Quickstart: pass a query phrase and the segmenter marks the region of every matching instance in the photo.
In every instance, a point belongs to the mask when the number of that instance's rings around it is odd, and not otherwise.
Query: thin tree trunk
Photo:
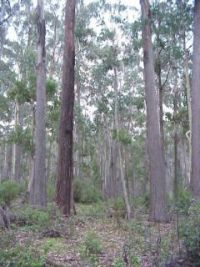
[[[19,182],[21,178],[21,164],[22,148],[20,144],[14,144],[13,147],[13,172],[12,177],[14,180]],[[15,113],[15,128],[17,131],[18,127],[19,127],[21,131],[22,123],[22,116],[21,107],[18,101],[16,102]]]
[[[47,158],[47,164],[46,175],[47,181],[48,181],[51,175],[51,170],[52,156],[52,151],[53,139],[52,141],[50,137],[49,139],[49,146]]]
[[[117,143],[117,147],[118,151],[117,152],[119,156],[120,175],[120,176],[122,187],[124,200],[125,202],[127,215],[127,219],[130,220],[133,215],[131,209],[131,207],[129,201],[128,193],[125,179],[124,172],[123,162],[122,158],[121,147],[119,143]],[[118,103],[117,105],[118,100],[117,98],[118,88],[117,71],[115,67],[114,70],[114,81],[115,99],[115,115],[114,113],[115,119],[115,125],[117,133],[118,134],[119,129],[119,125],[118,108]]]
[[[156,91],[155,84],[154,61],[153,48],[151,38],[151,15],[149,2],[146,0],[140,0],[142,13],[143,25],[143,39],[144,61],[144,69],[145,91],[146,100],[147,108],[147,139],[149,160],[150,170],[149,169],[150,177],[150,211],[149,220],[154,221],[160,222],[164,222],[168,219],[167,217],[166,208],[165,169],[165,165],[164,156],[162,148],[162,140],[160,128],[159,103],[159,97]]]
[[[75,8],[76,0],[67,0],[65,10],[65,43],[63,63],[62,93],[61,98],[61,115],[60,119],[59,140],[58,163],[57,188],[56,202],[61,209],[64,215],[70,216],[72,209],[72,191],[73,169],[73,140],[74,100],[74,76],[75,54],[74,36],[75,18]]]
[[[191,176],[191,162],[192,156],[191,158],[192,152],[191,136],[192,130],[192,116],[191,99],[191,91],[190,80],[189,73],[188,58],[187,51],[185,51],[184,69],[185,73],[186,86],[187,104],[188,112],[189,126],[189,130],[186,134],[187,140],[188,138],[189,148],[189,175]],[[191,177],[189,177],[189,181],[191,178]]]
[[[4,160],[3,175],[2,180],[9,179],[11,179],[12,169],[12,145],[7,142],[5,144],[5,156]]]
[[[180,182],[179,179],[180,178],[179,173],[180,165],[178,153],[179,136],[178,131],[177,117],[178,107],[178,89],[179,89],[177,85],[177,80],[176,78],[175,84],[174,101],[173,100],[174,108],[174,199],[177,200],[178,196],[178,191]]]
[[[31,187],[30,194],[30,200],[31,204],[41,207],[45,207],[47,203],[46,188],[46,170],[45,166],[46,158],[46,147],[45,138],[46,134],[45,125],[45,117],[46,95],[46,67],[45,60],[46,62],[45,40],[46,30],[45,26],[44,9],[44,5],[43,0],[38,0],[37,5],[37,29],[38,33],[37,56],[37,80],[36,103],[36,110],[35,117],[36,121],[35,136],[36,143],[35,144],[35,152],[34,175],[33,182]]]
[[[200,86],[199,88],[200,82],[200,29],[199,24],[200,26],[200,0],[195,0],[194,13],[194,34],[193,53],[193,57],[192,80],[192,89],[191,93],[192,103],[192,164],[191,185],[191,189],[195,197],[200,197],[200,166],[199,162],[200,156],[200,119],[199,121],[200,113]]]

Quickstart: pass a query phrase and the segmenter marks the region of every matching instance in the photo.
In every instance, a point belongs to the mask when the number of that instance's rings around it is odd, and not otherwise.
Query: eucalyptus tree
[[[76,0],[67,0],[65,8],[65,43],[63,61],[62,91],[61,100],[61,111],[60,120],[59,137],[58,160],[57,188],[56,197],[56,201],[58,205],[61,209],[64,215],[70,216],[71,212],[72,204],[72,191],[73,169],[73,133],[74,111],[73,113],[74,105],[74,76],[75,54],[74,30],[75,26],[75,10]]]
[[[36,102],[36,114],[35,137],[35,155],[34,170],[34,174],[30,191],[30,200],[31,204],[36,206],[45,207],[47,203],[46,192],[46,170],[45,166],[46,156],[46,148],[45,137],[46,133],[45,124],[45,117],[46,95],[46,63],[45,65],[46,60],[45,41],[46,30],[44,12],[44,4],[43,0],[37,0],[37,31],[38,35],[37,52],[37,79]]]
[[[199,120],[200,110],[200,94],[199,90],[200,78],[200,56],[199,58],[200,50],[200,26],[199,28],[200,20],[200,2],[199,0],[195,0],[194,11],[194,29],[193,56],[192,79],[192,90],[191,94],[192,102],[192,165],[191,184],[191,188],[193,193],[195,197],[200,197],[200,166],[199,162],[200,152],[200,142],[199,144],[200,136],[200,124]]]
[[[184,104],[185,108],[182,105],[186,98],[185,87],[188,88],[188,75],[186,75],[186,80],[185,82],[184,75],[185,70],[181,67],[186,64],[184,62],[185,47],[190,36],[191,19],[190,16],[190,3],[173,2],[167,1],[169,2],[155,2],[152,6],[152,29],[155,36],[153,43],[155,54],[155,61],[154,65],[156,76],[156,85],[158,89],[159,96],[160,116],[160,121],[163,143],[165,146],[165,151],[167,170],[172,170],[167,172],[167,178],[168,190],[172,191],[170,184],[174,184],[175,197],[177,194],[177,189],[180,188],[184,175],[188,180],[188,171],[184,172],[183,173],[184,165],[181,152],[187,141],[185,133],[189,130],[187,126],[181,124],[186,117],[187,105]],[[167,123],[167,118],[170,113],[165,111],[170,108],[171,110],[172,119]],[[190,97],[187,90],[188,110],[190,110]],[[174,139],[173,150],[172,147],[172,143],[168,140],[172,138]],[[171,160],[172,156],[173,158],[173,167]],[[187,158],[187,153],[183,156]]]
[[[143,37],[144,69],[145,93],[147,109],[147,139],[149,159],[150,190],[150,212],[149,219],[153,221],[164,222],[167,220],[166,205],[165,176],[165,164],[164,159],[162,139],[160,129],[159,116],[158,95],[156,92],[155,83],[154,60],[153,48],[152,44],[151,35],[151,15],[150,6],[149,2],[145,0],[140,0],[141,6],[143,25]]]

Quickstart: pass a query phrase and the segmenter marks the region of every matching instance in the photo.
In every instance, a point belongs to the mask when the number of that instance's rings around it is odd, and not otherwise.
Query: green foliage
[[[91,181],[82,180],[76,179],[74,183],[74,198],[77,203],[84,203],[86,204],[95,203],[99,202],[102,198],[102,196],[99,190],[92,184],[91,185]]]
[[[125,218],[126,214],[126,208],[124,199],[122,197],[118,197],[110,201],[109,205],[111,208],[112,216],[113,214],[114,218],[118,219],[123,218]]]
[[[9,117],[11,112],[10,113],[9,106],[8,98],[4,97],[6,96],[0,95],[0,116],[1,120],[8,120]]]
[[[23,129],[18,125],[17,125],[14,130],[10,133],[8,142],[22,145],[25,151],[32,152],[34,148],[32,132],[30,128]]]
[[[21,212],[23,217],[24,217],[28,225],[32,225],[37,228],[38,227],[44,227],[48,225],[50,220],[50,216],[49,213],[44,211],[33,208],[28,206]]]
[[[99,257],[98,257],[102,252],[102,246],[101,241],[97,234],[95,232],[91,231],[90,231],[86,233],[85,239],[83,244],[80,249],[80,253],[83,258],[88,259],[92,264],[92,266],[99,266]]]
[[[113,132],[113,139],[116,140],[124,145],[130,145],[132,143],[132,139],[129,133],[124,129],[114,129]]]
[[[53,98],[55,94],[57,89],[57,85],[56,81],[52,79],[48,79],[46,82],[46,87],[47,95],[48,99],[49,99]]]
[[[113,263],[112,266],[113,267],[125,267],[125,263],[124,263],[123,259],[119,258],[116,258]]]
[[[187,215],[192,202],[192,194],[188,191],[183,189],[179,191],[178,196],[176,203],[176,207],[179,213]]]
[[[83,244],[80,249],[81,256],[84,258],[89,260],[92,264],[92,266],[99,266],[99,255],[102,251],[102,246],[101,241],[96,233],[92,231],[91,231],[87,233],[86,234],[85,239]]]
[[[79,204],[76,206],[77,210],[77,213],[82,216],[97,218],[102,218],[106,216],[107,207],[107,203],[101,202],[97,202],[99,203],[85,204]]]
[[[45,260],[44,258],[39,256],[37,252],[34,251],[30,248],[25,248],[18,246],[16,247],[14,247],[8,250],[9,249],[4,250],[0,250],[0,266],[13,267],[44,267],[45,265]]]
[[[147,193],[145,194],[142,195],[144,196],[135,197],[133,201],[134,207],[136,208],[143,209],[141,210],[147,211],[148,210],[150,205],[150,201],[149,194]]]
[[[190,260],[190,261],[196,265],[193,266],[200,266],[200,253],[199,255],[200,247],[200,204],[198,201],[194,201],[188,211],[188,215],[182,222],[180,230],[180,235],[183,240],[183,244],[185,245],[187,256]]]
[[[32,249],[29,245],[29,242],[27,242],[26,246],[27,247],[23,246],[16,245],[16,236],[14,232],[10,231],[8,232],[2,232],[0,235],[0,266],[5,267],[44,267],[45,265],[45,260],[44,258],[39,256],[37,252]]]
[[[22,81],[16,81],[14,87],[8,91],[8,96],[11,100],[16,101],[20,104],[22,104],[26,102],[30,102],[31,100],[31,95],[29,90],[25,81],[21,80]]]
[[[47,238],[49,239],[45,239],[43,244],[42,244],[40,248],[43,250],[45,255],[52,251],[58,251],[60,252],[65,250],[66,248],[66,246],[64,242],[63,243],[63,239],[59,238]]]
[[[47,195],[48,199],[50,202],[54,200],[55,198],[56,190],[55,185],[54,185],[51,183],[49,183],[47,187]]]
[[[102,252],[102,248],[101,241],[97,234],[95,232],[91,231],[87,233],[85,237],[84,244],[86,251],[86,252],[88,255],[92,254],[96,254],[96,255],[101,253]]]
[[[12,201],[16,199],[19,195],[22,189],[19,183],[10,180],[6,180],[0,183],[0,203],[4,203],[9,206],[11,202]]]

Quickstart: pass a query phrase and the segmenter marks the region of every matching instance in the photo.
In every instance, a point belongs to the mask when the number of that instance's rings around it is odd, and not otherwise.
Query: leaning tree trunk
[[[45,44],[45,38],[46,30],[45,26],[44,9],[44,5],[43,0],[38,0],[37,5],[37,30],[38,34],[37,55],[37,81],[36,102],[36,106],[35,121],[36,125],[35,130],[35,156],[34,173],[32,185],[30,191],[30,200],[31,204],[41,207],[45,207],[47,203],[46,194],[46,175],[45,160],[46,156],[45,129],[45,116],[46,94],[46,76],[45,61],[46,57]]]
[[[58,205],[62,210],[63,214],[70,217],[72,205],[71,203],[72,199],[71,195],[72,195],[73,166],[73,123],[74,117],[73,113],[74,109],[74,76],[75,54],[74,36],[75,18],[75,0],[67,0],[65,10],[65,44],[63,62],[62,92],[61,99],[61,114],[60,121],[59,138],[58,165],[57,186],[57,190],[56,201]]]
[[[155,88],[155,80],[153,52],[153,48],[151,38],[151,19],[150,6],[148,0],[140,0],[141,5],[143,24],[143,39],[144,61],[144,71],[145,89],[145,93],[147,108],[147,140],[149,160],[150,170],[149,169],[150,179],[150,212],[149,219],[152,221],[163,222],[167,220],[166,207],[165,177],[165,167],[164,154],[162,148],[162,139],[160,130],[159,115],[159,103],[158,94]]]
[[[192,162],[191,185],[191,189],[195,197],[200,197],[200,166],[199,162],[200,156],[200,119],[199,121],[200,113],[200,55],[200,26],[199,28],[200,22],[200,0],[195,0],[194,15],[194,30],[193,57],[192,80],[192,90],[191,94],[192,104]]]

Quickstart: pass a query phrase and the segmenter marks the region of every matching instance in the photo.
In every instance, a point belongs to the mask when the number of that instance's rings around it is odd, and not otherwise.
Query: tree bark
[[[164,222],[168,219],[166,211],[165,172],[165,166],[164,155],[162,149],[162,140],[160,128],[159,103],[159,97],[155,87],[154,59],[153,53],[153,49],[151,37],[151,15],[149,2],[146,0],[140,0],[142,13],[143,25],[143,42],[144,64],[145,95],[146,99],[147,111],[147,140],[149,160],[150,170],[149,168],[150,180],[150,211],[149,220],[159,222]]]
[[[126,182],[124,172],[122,156],[121,147],[119,141],[116,141],[116,145],[117,151],[116,151],[118,155],[119,159],[120,177],[123,193],[124,200],[125,202],[127,215],[127,219],[130,220],[133,215],[129,201],[129,199]],[[118,101],[117,97],[118,89],[117,70],[118,69],[114,68],[114,81],[115,99],[115,111],[114,116],[115,116],[114,120],[117,133],[118,135],[119,127],[119,123],[118,110],[118,106],[117,101]]]
[[[44,13],[44,5],[43,0],[37,0],[37,30],[38,34],[37,53],[37,80],[36,103],[36,109],[35,118],[36,122],[35,133],[35,141],[36,139],[35,148],[35,153],[34,176],[33,181],[30,192],[30,200],[31,204],[41,207],[45,207],[47,203],[46,188],[46,170],[45,166],[46,156],[46,146],[45,139],[46,135],[45,126],[45,117],[46,95],[46,67],[45,60],[46,62],[45,39],[46,31]]]
[[[178,193],[180,182],[180,162],[178,152],[179,139],[178,126],[177,120],[178,106],[179,94],[178,96],[179,89],[177,85],[177,77],[175,80],[175,88],[173,104],[174,106],[174,199],[177,200],[178,198]]]
[[[12,169],[12,145],[10,144],[6,141],[5,146],[5,155],[4,162],[3,171],[2,180],[11,179]]]
[[[200,29],[199,24],[200,26],[200,0],[195,0],[194,13],[194,36],[193,43],[193,57],[192,80],[192,90],[191,94],[192,102],[192,162],[191,185],[191,189],[195,197],[200,197],[200,166],[199,162],[200,156],[200,122],[199,118],[200,114],[200,86],[199,88],[200,82]]]
[[[21,164],[22,150],[22,146],[19,144],[14,144],[13,147],[13,172],[12,177],[14,180],[19,182],[21,178],[22,173],[21,172]],[[17,100],[16,104],[15,117],[15,126],[17,130],[17,127],[20,127],[21,130],[22,126],[22,117],[21,106]]]
[[[72,189],[73,169],[73,131],[74,109],[74,76],[75,54],[74,36],[75,18],[75,8],[76,0],[67,0],[65,10],[65,44],[63,62],[62,94],[61,97],[61,112],[59,133],[58,164],[57,186],[57,190],[56,201],[58,205],[61,209],[64,215],[70,216],[71,212]]]

